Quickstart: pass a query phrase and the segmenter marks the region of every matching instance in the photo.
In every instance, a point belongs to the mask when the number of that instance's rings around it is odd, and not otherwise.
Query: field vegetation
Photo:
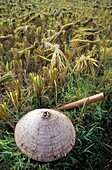
[[[112,167],[112,83],[112,0],[62,0],[64,1],[45,0],[41,1],[37,0],[23,0],[19,1],[9,0],[0,0],[0,170],[110,170]],[[72,102],[101,92],[104,92],[106,97],[105,100],[75,109],[63,112],[70,118],[76,130],[76,143],[71,152],[65,157],[57,161],[44,164],[33,160],[22,154],[17,147],[14,140],[14,128],[19,119],[25,114],[30,111],[37,108],[54,108],[54,109],[63,104]]]

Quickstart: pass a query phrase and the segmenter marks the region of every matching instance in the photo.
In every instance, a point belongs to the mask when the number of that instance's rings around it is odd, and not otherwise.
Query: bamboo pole
[[[79,107],[85,104],[86,105],[90,104],[91,103],[92,103],[105,99],[105,96],[103,92],[100,93],[89,97],[88,97],[84,99],[79,100],[75,102],[70,103],[65,105],[63,105],[57,108],[60,110],[68,110],[73,109],[77,107]]]

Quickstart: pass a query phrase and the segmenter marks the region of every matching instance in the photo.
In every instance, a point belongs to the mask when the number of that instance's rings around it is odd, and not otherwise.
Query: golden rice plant
[[[6,90],[6,95],[8,96],[10,104],[14,106],[13,107],[17,110],[21,110],[21,108],[23,109],[25,105],[26,101],[27,102],[29,95],[28,91],[29,89],[30,88],[26,89],[22,86],[22,85],[20,80],[15,80],[11,82],[8,87],[8,90]]]
[[[30,65],[30,57],[31,53],[30,55],[30,50],[26,50],[25,53],[25,58],[26,64],[25,68],[26,66],[26,71],[28,72]]]
[[[100,59],[100,63],[104,65],[102,66],[106,66],[107,63],[110,63],[111,66],[112,62],[112,49],[107,47],[103,47],[105,48],[101,48],[100,51],[101,54]]]
[[[0,104],[0,119],[2,120],[6,120],[10,118],[10,115],[7,109],[7,107],[6,103],[2,103],[4,104]]]
[[[50,83],[49,81],[50,89],[50,91],[54,91],[55,95],[55,103],[57,106],[57,101],[58,87],[58,82],[57,84],[58,80],[58,77],[59,79],[58,74],[59,72],[57,68],[50,68],[49,71],[49,79]]]
[[[14,108],[18,110],[19,106],[20,98],[19,99],[20,93],[19,95],[17,91],[11,92],[6,91],[6,93],[14,107]]]
[[[23,70],[24,72],[23,67],[23,63],[21,59],[19,60],[13,60],[9,63],[8,61],[6,64],[6,69],[8,72],[11,71],[16,75],[18,75],[19,78],[22,78],[23,76]]]
[[[48,73],[49,77],[50,85],[51,88],[55,87],[55,82],[57,81],[58,77],[58,69],[56,68],[50,68]]]
[[[35,92],[37,100],[39,101],[39,104],[41,104],[42,88],[43,86],[42,80],[42,76],[37,74],[37,75],[33,73],[29,73],[29,77],[31,80],[33,87],[33,91]]]
[[[76,62],[75,66],[73,70],[74,71],[77,73],[82,73],[86,75],[90,75],[89,74],[93,76],[94,77],[96,73],[96,69],[99,65],[98,61],[93,57],[90,55],[84,56],[86,55],[81,55],[81,57],[77,57],[75,61]]]
[[[47,57],[52,56],[51,61],[51,68],[57,68],[61,71],[62,71],[64,67],[68,66],[69,64],[68,59],[67,61],[66,57],[60,49],[60,46],[57,44],[52,44],[47,41],[44,39],[42,41],[46,49],[49,49],[53,51],[53,52]]]
[[[8,108],[7,104],[5,102],[2,104],[0,104],[0,123],[4,122],[8,122],[7,123],[13,130],[14,128],[14,127],[12,123],[13,121],[11,118],[11,114],[10,116],[11,112]]]
[[[0,45],[0,51],[1,59],[3,55],[4,56],[6,52],[2,43]]]

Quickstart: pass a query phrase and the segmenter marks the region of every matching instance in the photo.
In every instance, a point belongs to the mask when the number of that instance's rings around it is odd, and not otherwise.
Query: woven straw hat
[[[71,150],[75,143],[75,131],[73,126],[71,122],[68,118],[68,117],[61,113],[57,111],[50,109],[37,109],[28,113],[21,118],[17,124],[15,130],[15,140],[18,147],[24,154],[31,157],[32,159],[43,162],[48,162],[56,160],[64,156]]]

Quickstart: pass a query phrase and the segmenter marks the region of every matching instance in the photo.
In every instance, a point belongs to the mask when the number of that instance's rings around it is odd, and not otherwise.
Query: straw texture
[[[68,118],[68,117],[61,113],[57,111],[50,109],[37,109],[28,113],[20,119],[16,126],[15,131],[15,140],[18,147],[23,153],[35,160],[43,162],[48,162],[56,160],[64,156],[71,150],[75,143],[75,131],[73,126],[71,122]]]

